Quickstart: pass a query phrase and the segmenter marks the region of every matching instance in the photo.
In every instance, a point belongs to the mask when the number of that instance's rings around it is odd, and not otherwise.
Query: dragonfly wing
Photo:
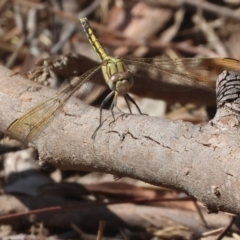
[[[74,95],[84,102],[89,105],[95,104],[99,97],[99,96],[106,95],[107,90],[109,93],[109,88],[103,79],[102,73],[100,77],[99,74],[96,74],[86,83],[81,86],[76,92]]]
[[[138,75],[143,74],[148,76],[152,80],[156,80],[160,82],[166,82],[172,85],[176,88],[176,83],[179,87],[179,85],[187,85],[193,87],[199,87],[211,89],[214,89],[215,87],[217,76],[224,70],[234,70],[236,71],[240,69],[240,63],[238,60],[227,58],[202,58],[166,59],[136,58],[130,59],[122,59],[125,63],[132,72]]]
[[[9,127],[7,131],[7,134],[23,142],[28,142],[32,140],[40,133],[43,128],[57,113],[64,106],[68,99],[72,96],[75,91],[85,83],[88,82],[90,77],[98,71],[102,67],[100,65],[92,69],[85,73],[79,77],[73,78],[69,85],[60,92],[50,99],[42,103],[28,112],[18,119],[13,122]]]

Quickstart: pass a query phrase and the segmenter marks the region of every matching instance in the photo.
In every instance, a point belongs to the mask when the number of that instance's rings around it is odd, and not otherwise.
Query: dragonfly
[[[134,82],[134,75],[145,71],[151,78],[146,80],[146,85],[151,81],[162,81],[161,79],[171,80],[171,82],[182,83],[194,86],[214,89],[217,77],[224,69],[229,70],[240,71],[240,61],[230,58],[188,58],[166,59],[140,58],[131,58],[113,57],[107,54],[107,53],[97,38],[86,17],[80,19],[84,31],[89,41],[99,58],[101,63],[78,77],[73,78],[68,86],[51,98],[40,104],[13,122],[7,130],[7,134],[23,142],[32,142],[43,129],[52,117],[56,115],[55,113],[62,109],[71,96],[81,87],[89,82],[92,76],[101,70],[106,83],[110,89],[110,92],[103,101],[100,106],[100,111],[99,124],[91,138],[95,138],[96,131],[103,125],[102,116],[102,110],[108,101],[112,101],[110,108],[114,121],[115,119],[113,111],[115,107],[119,110],[117,106],[117,100],[119,96],[123,96],[130,112],[132,114],[130,103],[135,105],[140,115],[142,112],[134,100],[129,94],[130,88],[138,82]]]

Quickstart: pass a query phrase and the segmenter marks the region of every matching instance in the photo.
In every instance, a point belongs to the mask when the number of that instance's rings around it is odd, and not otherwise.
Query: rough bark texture
[[[79,100],[72,98],[58,115],[59,116],[51,121],[31,144],[38,150],[41,164],[49,164],[62,169],[66,169],[98,171],[109,173],[119,176],[126,176],[142,180],[149,183],[181,190],[195,197],[206,205],[210,211],[225,211],[240,214],[240,178],[238,174],[240,170],[239,157],[239,136],[238,117],[229,111],[227,116],[222,116],[206,126],[197,126],[190,123],[179,121],[172,121],[137,115],[118,115],[116,123],[109,125],[112,120],[110,112],[104,111],[104,117],[109,116],[102,127],[97,133],[94,141],[91,136],[98,124],[99,116],[99,110],[85,105]],[[47,89],[24,79],[20,75],[11,76],[12,72],[0,66],[0,130],[5,132],[9,124],[28,110],[55,94],[54,90]]]

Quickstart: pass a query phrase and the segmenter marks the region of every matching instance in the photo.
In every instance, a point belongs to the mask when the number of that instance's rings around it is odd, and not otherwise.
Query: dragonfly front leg
[[[94,132],[92,136],[92,139],[95,139],[96,134],[99,129],[100,129],[103,124],[102,119],[102,111],[107,102],[112,98],[115,93],[113,90],[112,92],[110,92],[107,96],[102,102],[100,106],[100,112],[99,125]],[[115,96],[114,97],[115,99]]]
[[[112,102],[111,105],[110,109],[112,114],[113,120],[109,125],[110,125],[114,122],[116,121],[113,109],[114,109],[115,106],[120,112],[122,112],[117,106],[117,102],[118,92],[115,91],[114,93],[114,97]]]
[[[113,96],[115,93],[113,90],[112,92],[110,92],[107,96],[102,102],[100,106],[100,122],[99,127],[103,126],[102,125],[102,111],[104,107],[107,103]],[[115,96],[114,97],[115,99]]]
[[[124,95],[124,98],[130,113],[131,115],[132,113],[131,108],[129,102],[129,101],[126,95]]]
[[[128,100],[129,100],[134,104],[138,111],[141,115],[143,114],[140,109],[139,107],[132,97],[128,94],[127,93],[124,97],[127,103],[128,106],[129,104]],[[132,113],[131,110],[130,112]]]
[[[113,110],[114,108],[117,104],[117,92],[114,92],[114,97],[110,107],[110,110],[114,121],[115,123],[115,118]]]
[[[122,111],[119,107],[118,109],[117,102],[117,98],[119,95],[117,91],[115,91],[115,95],[112,103],[113,105],[114,106],[111,105],[112,108],[111,109],[112,111],[114,107],[120,112],[122,113]]]

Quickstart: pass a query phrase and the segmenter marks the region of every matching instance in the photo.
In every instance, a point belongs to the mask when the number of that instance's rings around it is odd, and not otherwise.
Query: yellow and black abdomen
[[[88,39],[90,43],[94,49],[98,56],[101,61],[104,61],[107,56],[106,52],[96,37],[93,31],[88,22],[87,18],[80,18],[80,21],[82,25],[84,31],[87,36]]]

